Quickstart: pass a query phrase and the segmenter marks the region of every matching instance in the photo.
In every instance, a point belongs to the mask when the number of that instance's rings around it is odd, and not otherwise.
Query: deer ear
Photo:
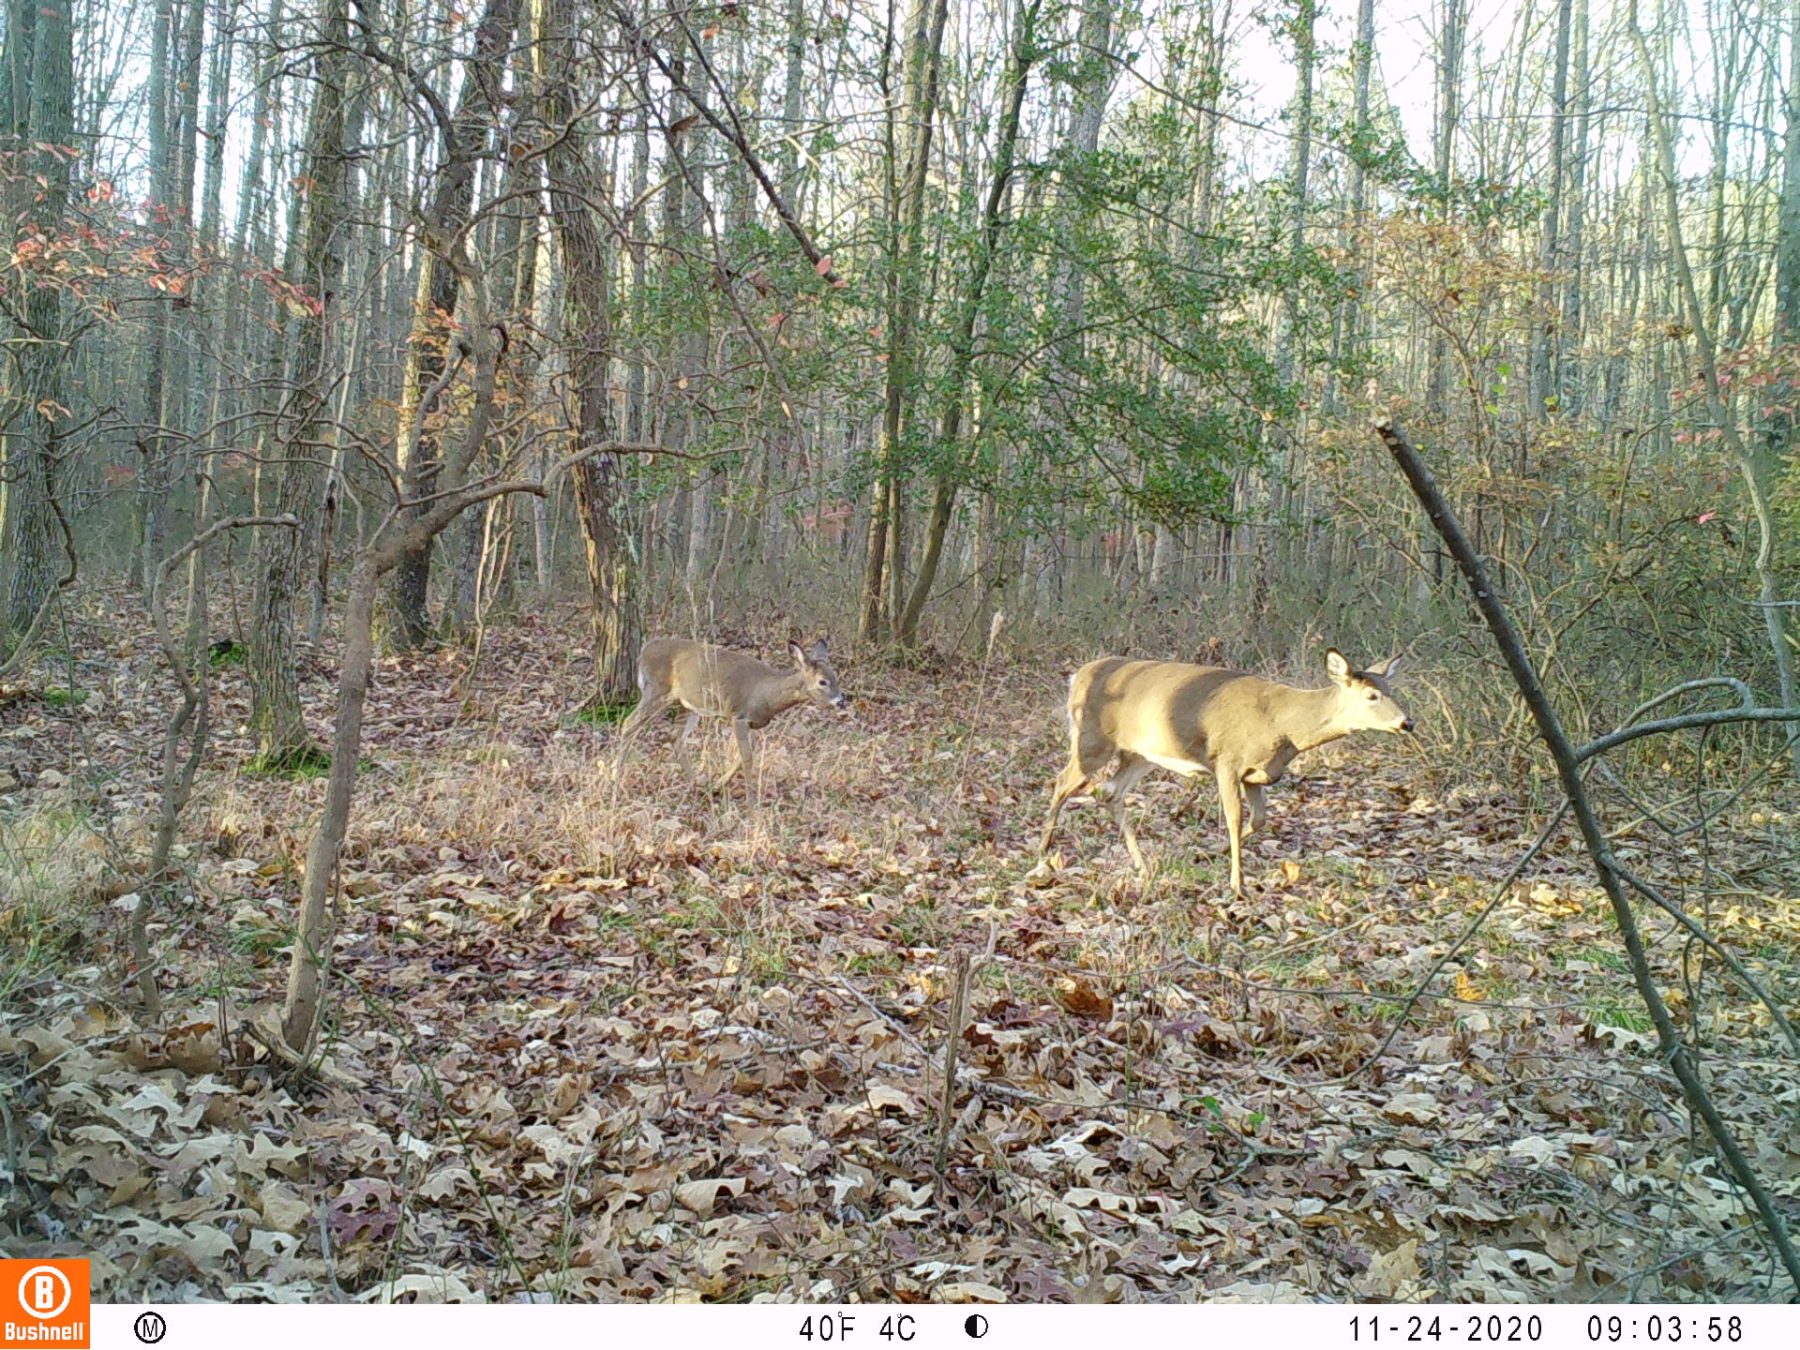
[[[1336,648],[1327,650],[1326,657],[1327,670],[1331,679],[1338,684],[1349,684],[1353,673],[1346,659]]]
[[[805,650],[797,641],[790,639],[788,643],[788,650],[796,666],[803,669],[807,664],[807,654]]]
[[[1383,678],[1388,678],[1392,676],[1402,663],[1402,656],[1397,654],[1389,658],[1384,665],[1377,669],[1373,669],[1371,673]]]
[[[811,644],[806,653],[809,659],[816,663],[825,662],[828,658],[827,640],[822,636]]]

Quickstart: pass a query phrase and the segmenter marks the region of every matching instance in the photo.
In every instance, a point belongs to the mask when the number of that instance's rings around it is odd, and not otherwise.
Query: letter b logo
[[[0,1350],[11,1350],[15,1345],[38,1347],[48,1344],[75,1349],[90,1344],[91,1330],[88,1324],[90,1289],[90,1266],[86,1259],[32,1260],[0,1260]]]
[[[53,1268],[39,1267],[26,1277],[28,1287],[27,1296],[20,1300],[27,1311],[41,1318],[53,1317],[61,1311],[71,1296],[70,1282],[63,1273]]]

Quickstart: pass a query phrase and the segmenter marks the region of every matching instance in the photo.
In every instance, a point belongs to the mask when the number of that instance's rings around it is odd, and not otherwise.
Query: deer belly
[[[1188,758],[1143,750],[1137,752],[1145,759],[1165,769],[1183,776],[1191,776],[1198,773],[1211,771],[1211,765]]]

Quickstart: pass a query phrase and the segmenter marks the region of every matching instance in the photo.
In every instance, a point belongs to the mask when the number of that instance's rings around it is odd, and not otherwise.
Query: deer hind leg
[[[619,726],[619,740],[628,740],[667,712],[675,700],[675,691],[665,684],[658,684],[642,669],[637,675],[637,705]]]
[[[1121,765],[1107,783],[1097,790],[1096,796],[1110,801],[1112,816],[1122,835],[1128,851],[1141,875],[1148,875],[1149,870],[1126,811],[1126,797],[1155,766],[1148,760],[1129,752],[1121,752]]]
[[[644,731],[671,706],[674,698],[666,691],[653,691],[646,688],[635,710],[619,725],[613,764],[615,775],[621,770],[626,752]]]
[[[1111,747],[1076,734],[1069,762],[1055,780],[1048,817],[1040,839],[1039,854],[1048,854],[1062,809],[1068,798],[1081,791],[1104,766],[1111,753]]]

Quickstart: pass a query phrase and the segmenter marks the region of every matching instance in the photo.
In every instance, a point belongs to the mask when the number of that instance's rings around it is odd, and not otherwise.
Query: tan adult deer
[[[748,655],[686,639],[658,638],[643,644],[638,662],[640,702],[621,726],[621,750],[644,728],[677,703],[689,713],[678,743],[685,772],[693,777],[687,744],[702,717],[728,718],[732,723],[738,752],[736,761],[715,786],[723,789],[740,771],[747,775],[747,793],[755,795],[754,754],[749,732],[761,729],[782,712],[807,701],[840,709],[848,705],[822,637],[808,647],[789,641],[792,669],[780,670]]]
[[[1117,753],[1120,766],[1109,780],[1094,790],[1097,800],[1111,800],[1112,815],[1140,872],[1149,871],[1125,811],[1125,796],[1156,766],[1187,777],[1209,770],[1217,780],[1230,846],[1230,878],[1233,892],[1242,898],[1242,838],[1265,823],[1265,788],[1279,779],[1295,756],[1358,730],[1401,732],[1413,728],[1408,714],[1393,698],[1388,683],[1400,660],[1397,656],[1378,669],[1355,671],[1335,648],[1325,653],[1330,685],[1319,689],[1296,688],[1227,669],[1173,662],[1107,658],[1088,663],[1071,676],[1068,709],[1071,743],[1070,761],[1057,778],[1039,852],[1047,855],[1064,802],[1091,782]],[[1248,802],[1249,832],[1243,828],[1242,810]]]

